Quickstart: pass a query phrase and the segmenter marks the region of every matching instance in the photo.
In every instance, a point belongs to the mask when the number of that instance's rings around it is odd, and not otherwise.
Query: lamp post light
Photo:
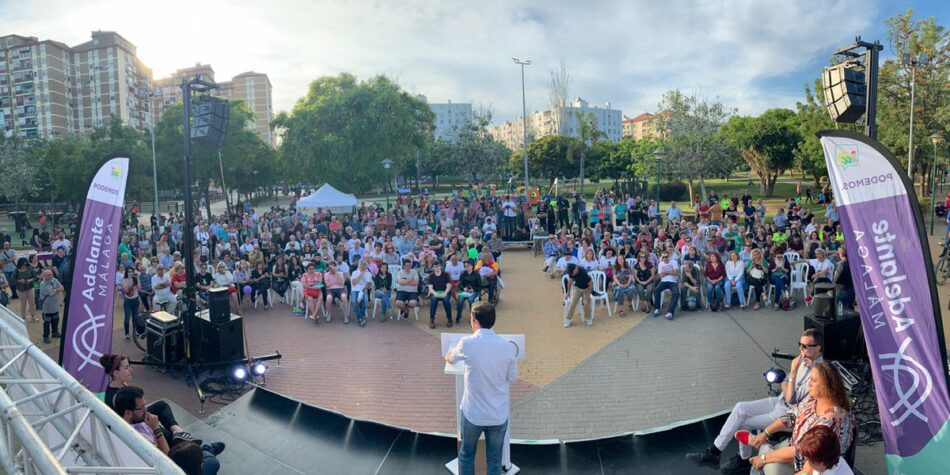
[[[155,120],[153,110],[153,100],[156,95],[154,89],[147,89],[146,94],[150,126],[151,145],[153,172],[153,191],[154,195],[153,206],[153,215],[158,221],[159,211],[159,205],[157,181],[156,149],[155,144]]]
[[[915,91],[916,71],[918,66],[927,64],[929,58],[924,54],[912,57],[908,55],[904,56],[901,61],[902,66],[909,67],[911,74],[910,93],[911,93],[909,137],[908,154],[908,176],[912,186],[914,182],[913,155],[913,141],[914,119]],[[923,193],[924,184],[922,182],[921,187],[921,193]]]
[[[928,137],[930,138],[934,148],[934,155],[931,174],[932,185],[930,209],[931,218],[930,229],[930,235],[933,235],[934,231],[935,211],[936,197],[935,193],[936,189],[936,173],[937,151],[937,144],[944,142],[944,138],[940,133],[935,133]]]
[[[391,183],[390,178],[390,174],[389,170],[394,163],[391,159],[385,159],[381,161],[381,163],[386,171],[385,173],[386,175],[387,185]],[[386,196],[386,206],[387,212],[390,208],[390,204],[389,191],[388,189],[384,189]]]
[[[522,89],[523,103],[523,155],[524,175],[525,197],[528,198],[529,194],[528,156],[527,143],[527,121],[526,104],[525,79],[524,66],[532,64],[531,60],[526,60],[522,61],[517,58],[512,58],[515,63],[521,66]]]
[[[666,150],[662,147],[658,147],[654,152],[655,161],[656,169],[656,180],[657,178],[656,187],[656,212],[659,216],[660,188],[660,165],[661,161],[666,157]]]

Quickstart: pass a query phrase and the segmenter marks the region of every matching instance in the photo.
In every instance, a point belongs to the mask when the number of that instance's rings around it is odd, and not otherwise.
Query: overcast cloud
[[[92,29],[115,30],[138,46],[138,56],[153,69],[156,78],[200,61],[214,66],[219,82],[248,69],[268,73],[274,88],[275,110],[289,110],[315,77],[349,71],[361,78],[380,73],[396,78],[409,92],[425,94],[432,102],[456,101],[491,107],[497,120],[520,116],[520,72],[511,57],[531,58],[527,80],[529,110],[546,109],[549,75],[562,57],[573,72],[572,93],[599,105],[609,101],[628,116],[654,110],[664,90],[678,88],[717,97],[747,114],[778,106],[791,107],[802,95],[802,84],[816,76],[832,50],[872,27],[878,31],[883,18],[901,10],[883,12],[870,1],[849,0],[820,2],[776,1],[622,1],[572,2],[485,0],[475,2],[422,0],[406,1],[334,0],[306,1],[170,1],[162,2],[33,0],[29,4],[0,0],[0,34],[14,33],[76,44],[87,41]],[[178,19],[185,9],[192,10],[188,20]]]

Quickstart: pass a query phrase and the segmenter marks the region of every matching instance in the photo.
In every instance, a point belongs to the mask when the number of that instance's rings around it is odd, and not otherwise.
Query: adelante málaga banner
[[[64,333],[60,350],[60,362],[63,368],[91,391],[102,396],[109,382],[99,362],[100,357],[111,350],[112,342],[115,289],[115,276],[118,259],[116,254],[121,235],[121,220],[130,160],[125,157],[115,157],[107,160],[96,172],[90,185],[82,212],[77,241],[73,255],[73,275],[67,296]]]
[[[874,379],[889,474],[950,474],[950,402],[948,398],[946,352],[932,263],[920,208],[911,184],[899,163],[884,147],[864,135],[843,131],[823,131],[818,133],[824,152],[838,208]]]

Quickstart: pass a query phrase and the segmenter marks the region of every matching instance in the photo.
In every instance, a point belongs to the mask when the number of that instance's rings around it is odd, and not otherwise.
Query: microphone
[[[776,350],[771,353],[772,358],[781,359],[793,360],[798,356],[782,352]]]

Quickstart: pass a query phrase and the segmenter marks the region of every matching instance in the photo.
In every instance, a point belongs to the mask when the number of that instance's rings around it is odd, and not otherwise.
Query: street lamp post
[[[391,183],[390,178],[390,173],[389,171],[394,162],[388,159],[381,160],[381,162],[384,167],[386,175],[387,184]],[[389,190],[383,189],[386,194],[386,206],[387,212],[390,208]]]
[[[914,57],[906,56],[902,59],[902,65],[910,68],[911,72],[911,99],[909,119],[910,119],[908,154],[908,176],[912,186],[914,182],[913,155],[913,141],[914,119],[915,91],[916,70],[918,66],[927,63],[928,59],[926,55],[922,54]],[[923,193],[924,184],[922,182],[921,187],[921,193]]]
[[[655,162],[656,166],[656,177],[657,181],[656,188],[656,209],[657,215],[659,215],[660,205],[660,164],[663,159],[666,155],[666,151],[661,146],[654,151]]]
[[[936,197],[935,193],[936,187],[936,178],[937,146],[940,143],[944,142],[944,137],[938,133],[935,133],[928,138],[930,138],[934,148],[934,155],[931,174],[932,185],[930,209],[931,218],[930,229],[930,234],[933,235],[934,231],[935,211]]]
[[[526,103],[525,78],[524,67],[527,65],[531,65],[531,60],[526,60],[522,61],[517,58],[512,58],[516,64],[521,66],[522,87],[523,105],[523,155],[524,175],[525,197],[528,198],[529,194],[528,156],[527,145],[527,122]]]
[[[148,108],[150,127],[151,144],[153,172],[153,191],[154,195],[153,206],[154,206],[152,215],[158,220],[159,212],[159,205],[157,181],[156,149],[155,144],[155,137],[154,133],[155,129],[155,120],[153,112],[153,98],[155,97],[153,88],[147,91]]]

